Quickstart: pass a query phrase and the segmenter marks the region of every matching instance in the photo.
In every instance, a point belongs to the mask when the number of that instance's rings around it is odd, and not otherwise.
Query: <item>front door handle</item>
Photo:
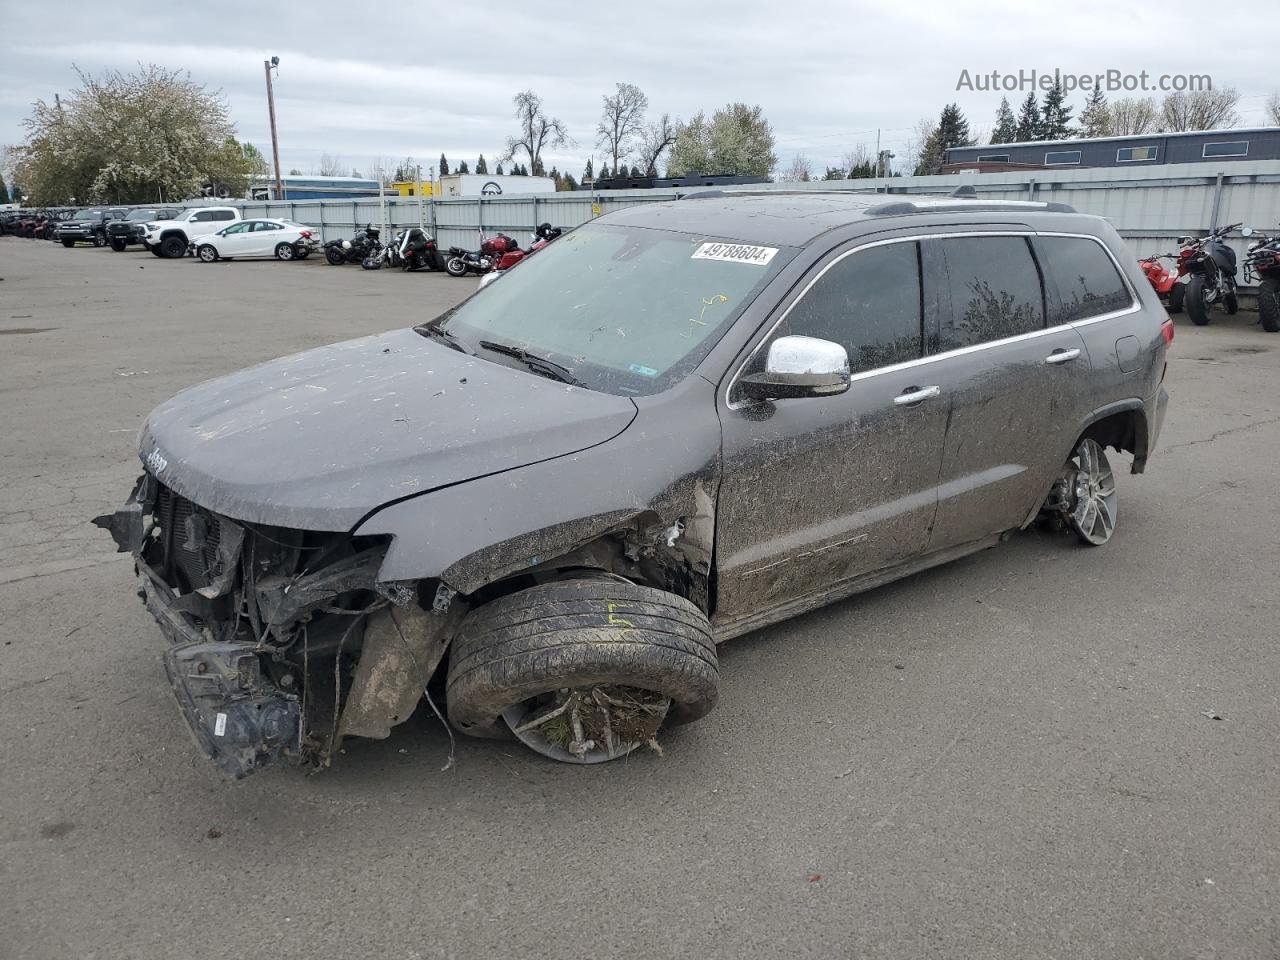
[[[1056,365],[1066,363],[1077,359],[1081,354],[1080,348],[1073,348],[1071,349],[1059,349],[1052,352],[1045,360],[1046,364]]]
[[[902,394],[894,398],[893,403],[897,406],[912,406],[930,399],[937,398],[941,393],[940,386],[933,385],[925,387],[910,387]]]

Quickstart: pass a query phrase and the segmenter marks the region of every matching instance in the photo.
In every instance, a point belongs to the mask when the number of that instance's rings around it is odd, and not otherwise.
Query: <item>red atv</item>
[[[1139,261],[1141,269],[1160,299],[1166,303],[1168,312],[1173,314],[1182,312],[1185,292],[1185,285],[1179,282],[1183,272],[1180,262],[1177,269],[1167,268],[1160,262],[1165,259],[1178,260],[1178,255],[1171,253],[1149,256]]]

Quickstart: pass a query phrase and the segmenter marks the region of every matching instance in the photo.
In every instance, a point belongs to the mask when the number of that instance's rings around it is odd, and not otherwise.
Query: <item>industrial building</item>
[[[1032,142],[950,148],[945,151],[943,173],[958,173],[970,169],[992,172],[1021,168],[1068,169],[1107,167],[1129,168],[1161,164],[1272,160],[1280,159],[1280,126],[1173,133],[1156,133],[1134,136]]]

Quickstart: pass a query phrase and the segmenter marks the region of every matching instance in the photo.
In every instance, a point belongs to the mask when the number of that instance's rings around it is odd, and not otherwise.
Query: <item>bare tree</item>
[[[627,83],[617,83],[615,95],[602,97],[603,111],[597,127],[597,144],[605,149],[612,157],[614,170],[618,168],[620,159],[625,158],[631,146],[640,132],[648,105],[647,96],[635,85]]]
[[[1239,116],[1236,110],[1241,95],[1232,87],[1216,90],[1202,90],[1184,93],[1172,93],[1166,96],[1162,104],[1163,129],[1176,132],[1219,129],[1231,127],[1238,123]]]
[[[1268,97],[1265,108],[1269,121],[1273,125],[1280,126],[1280,92],[1274,92]]]
[[[322,153],[313,169],[313,175],[329,177],[342,176],[347,168],[342,158],[326,153]]]
[[[679,121],[673,122],[669,114],[664,113],[660,119],[649,124],[640,131],[637,138],[637,151],[640,169],[647,176],[658,176],[658,164],[662,154],[671,148],[675,142]]]
[[[1112,136],[1135,136],[1153,132],[1158,128],[1159,114],[1155,101],[1151,98],[1122,98],[1112,102],[1110,106],[1110,132]]]
[[[573,143],[563,123],[557,118],[546,117],[541,98],[530,89],[513,96],[515,115],[520,125],[520,136],[507,138],[504,160],[511,161],[522,154],[528,156],[530,174],[540,175],[542,170],[541,154],[544,146],[557,147]]]
[[[906,139],[903,152],[905,169],[914,171],[919,167],[927,145],[936,138],[937,126],[937,121],[930,118],[922,118],[913,126],[911,136]]]
[[[810,160],[803,154],[797,153],[792,159],[789,165],[780,175],[779,179],[786,182],[809,182],[812,178],[812,170]]]

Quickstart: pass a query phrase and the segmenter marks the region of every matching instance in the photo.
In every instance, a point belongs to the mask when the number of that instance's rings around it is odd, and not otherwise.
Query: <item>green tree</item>
[[[252,168],[242,144],[236,142],[227,104],[220,92],[208,90],[184,72],[142,64],[134,72],[107,71],[95,76],[76,70],[80,85],[53,106],[39,99],[25,121],[26,143],[18,149],[17,178],[39,203],[66,203],[72,195],[81,201],[152,202],[161,197],[174,200],[196,197],[207,183],[216,183],[242,195]]]
[[[990,140],[990,144],[1002,144],[1016,142],[1018,129],[1017,120],[1006,97],[1002,97],[1000,105],[997,111],[995,125],[992,131]]]
[[[708,123],[702,111],[678,127],[670,153],[669,172],[677,175],[695,173],[768,176],[777,164],[774,133],[760,106],[732,103],[717,111]]]
[[[1029,92],[1026,99],[1021,104],[1017,119],[1016,136],[1016,142],[1036,141],[1041,139],[1043,118],[1034,92]]]
[[[486,161],[483,154],[480,154],[475,167],[475,173],[481,175],[486,175],[489,173]]]
[[[602,180],[606,180],[610,179],[610,171],[607,162],[603,162],[600,171],[598,179]]]
[[[0,174],[0,204],[6,204],[10,203],[10,194],[2,174]]]
[[[496,165],[495,174],[500,176],[504,175],[503,164],[500,162]]]
[[[470,172],[467,162],[464,159],[459,165],[455,173],[462,175]]]
[[[565,173],[558,188],[559,190],[568,191],[573,191],[578,188],[578,184],[573,175],[569,173]]]
[[[438,170],[440,176],[444,176],[449,175],[450,171],[449,165],[447,159],[443,153],[442,153],[439,160]]]
[[[1079,118],[1080,124],[1080,136],[1087,138],[1106,137],[1111,135],[1111,112],[1101,88],[1095,88],[1087,100]]]
[[[299,168],[293,168],[288,171],[288,176],[301,176],[302,172]]]
[[[952,147],[972,145],[973,141],[970,135],[970,129],[967,121],[957,104],[951,103],[943,108],[937,126],[929,133],[924,142],[915,175],[920,176],[932,175],[938,173],[945,159],[945,151]]]
[[[1054,85],[1045,95],[1041,109],[1042,121],[1040,139],[1049,140],[1060,140],[1070,138],[1073,134],[1070,125],[1072,112],[1065,102],[1065,96],[1060,80],[1055,79]]]
[[[828,166],[822,179],[828,181],[845,179],[845,173],[842,169]]]
[[[593,159],[589,157],[584,168],[582,176],[582,181],[594,180],[593,163]]]

